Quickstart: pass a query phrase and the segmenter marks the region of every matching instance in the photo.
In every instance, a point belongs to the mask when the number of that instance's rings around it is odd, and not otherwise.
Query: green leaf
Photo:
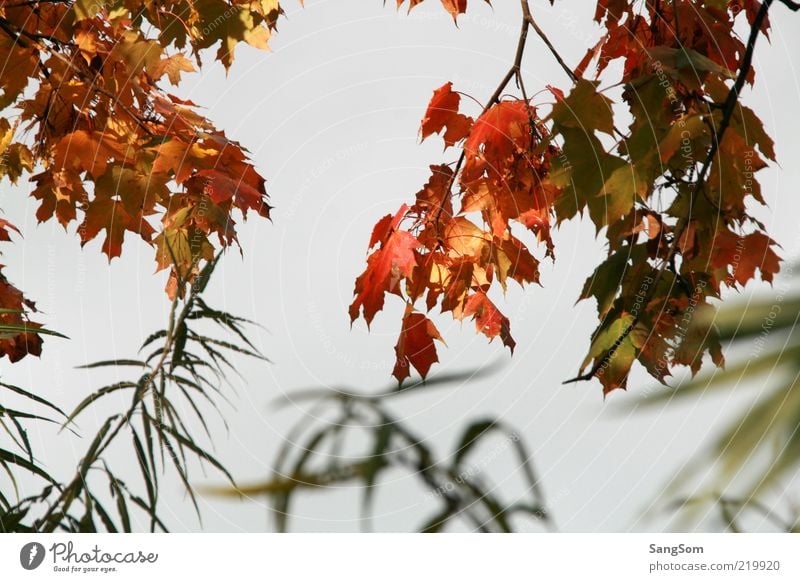
[[[14,335],[21,333],[33,333],[39,335],[48,335],[68,339],[68,337],[60,333],[41,327],[23,324],[8,324],[2,323],[0,326],[0,334],[6,333]]]
[[[216,458],[200,447],[192,440],[181,434],[177,430],[167,425],[163,425],[163,430],[172,436],[179,443],[192,451],[198,457],[208,462],[218,470],[235,486],[235,481],[230,473]]]
[[[125,389],[136,388],[137,384],[132,382],[124,381],[108,386],[99,389],[85,398],[84,400],[80,402],[64,422],[64,426],[65,426],[74,421],[77,416],[91,404],[104,396],[117,391]]]
[[[121,416],[116,414],[107,418],[101,428],[97,433],[90,446],[83,458],[80,464],[78,474],[82,483],[85,483],[86,476],[92,464],[97,460],[96,455],[105,448],[106,443],[103,442],[106,436],[111,428],[113,423]]]
[[[146,367],[146,363],[140,360],[122,359],[117,360],[108,360],[96,362],[79,366],[77,366],[77,369],[91,369],[103,367],[131,366],[140,367]]]
[[[132,440],[137,460],[145,487],[149,503],[146,504],[146,510],[151,520],[150,532],[155,531],[156,518],[157,483],[150,471],[147,459],[148,459],[141,441],[136,430],[132,429]]]
[[[27,459],[4,449],[0,449],[0,459],[4,464],[6,463],[16,465],[44,479],[50,483],[56,484],[57,482],[43,469],[37,465],[31,462]]]
[[[648,54],[652,59],[661,63],[665,71],[670,73],[678,79],[679,71],[685,71],[693,73],[696,77],[698,72],[709,72],[717,74],[729,79],[735,79],[735,74],[726,68],[721,66],[707,57],[692,49],[688,48],[672,48],[664,46],[658,46],[647,49]],[[686,77],[681,76],[682,79]]]
[[[374,430],[374,443],[372,452],[363,466],[364,476],[364,492],[362,500],[362,518],[369,519],[374,498],[376,480],[380,471],[387,467],[390,463],[386,459],[394,432],[393,424],[387,419],[382,419],[382,423]]]
[[[449,507],[445,507],[443,510],[433,516],[419,528],[420,533],[438,533],[442,532],[447,524],[454,516],[452,511]]]
[[[615,222],[632,210],[636,201],[645,199],[649,193],[651,185],[647,175],[642,172],[637,164],[630,164],[616,168],[604,183],[598,196],[604,196],[606,201],[606,211],[609,223]]]
[[[624,206],[618,197],[610,197],[604,189],[606,182],[618,169],[627,167],[628,163],[621,158],[607,153],[601,142],[593,134],[574,128],[565,127],[557,129],[558,134],[563,140],[563,155],[552,159],[551,182],[565,191],[555,200],[555,209],[559,222],[573,217],[588,207],[589,214],[598,231],[608,223],[619,218],[618,214]]]
[[[603,362],[594,375],[602,382],[605,394],[617,388],[625,388],[629,372],[638,352],[638,348],[634,343],[635,333],[625,335],[629,327],[633,324],[634,316],[630,314],[618,315],[609,314],[593,339],[590,351],[582,365],[584,370],[593,359],[595,363]]]
[[[116,479],[112,478],[111,483],[112,496],[115,497],[117,509],[124,532],[129,533],[132,531],[129,512],[125,498],[125,494],[121,487],[118,484]]]
[[[579,301],[592,297],[596,298],[599,318],[602,320],[611,308],[624,277],[626,267],[632,252],[631,247],[623,247],[622,249],[612,254],[602,263],[597,267],[592,275],[586,279]]]
[[[19,387],[12,385],[0,382],[0,386],[45,406],[57,412],[63,416],[67,415],[58,407],[49,401]]]
[[[792,358],[800,358],[800,347],[785,351],[783,349],[763,354],[757,358],[741,360],[723,369],[715,369],[711,372],[681,383],[673,389],[663,387],[653,388],[658,391],[651,395],[649,390],[647,397],[630,404],[637,408],[651,407],[662,404],[666,401],[679,401],[690,397],[695,398],[703,397],[707,394],[733,386],[739,388],[757,388],[760,384],[760,378],[763,374],[775,372],[779,364],[783,363],[788,365]]]
[[[458,468],[464,459],[479,442],[489,433],[494,430],[499,430],[497,421],[493,419],[486,419],[473,422],[467,426],[460,439],[455,451],[453,463],[453,468]]]
[[[554,123],[562,128],[574,128],[583,132],[592,133],[597,130],[613,136],[614,132],[612,101],[597,91],[598,81],[591,81],[580,79],[565,99],[559,99],[553,108],[551,116]]]

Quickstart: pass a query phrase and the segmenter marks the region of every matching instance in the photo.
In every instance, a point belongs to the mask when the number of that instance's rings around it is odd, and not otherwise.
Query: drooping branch
[[[696,199],[703,191],[708,173],[718,153],[720,145],[730,124],[751,67],[758,36],[774,0],[764,0],[752,22],[745,50],[734,83],[721,107],[722,115],[718,128],[713,133],[712,143],[697,175],[690,196],[687,212],[677,223],[673,232],[673,237],[665,257],[657,270],[643,302],[646,306],[651,301],[668,265],[674,261],[682,236],[690,221]],[[609,363],[621,345],[632,332],[641,319],[642,311],[637,311],[630,322],[605,354],[595,362],[588,372],[564,381],[563,384],[590,380]],[[800,10],[800,5],[788,0],[778,0],[793,10]]]

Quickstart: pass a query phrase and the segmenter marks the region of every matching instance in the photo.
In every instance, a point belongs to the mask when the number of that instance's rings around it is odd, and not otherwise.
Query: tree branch
[[[550,51],[551,53],[573,83],[577,83],[579,79],[571,69],[567,65],[559,53],[544,32],[538,25],[533,18],[526,0],[523,3],[524,18],[527,22],[534,30]]]
[[[520,31],[514,58],[512,65],[503,77],[493,93],[483,107],[480,115],[484,114],[493,105],[498,103],[502,94],[512,79],[516,79],[524,100],[528,103],[528,98],[521,73],[521,67],[527,42],[529,26],[533,28],[548,47],[553,55],[573,82],[577,82],[578,78],[569,68],[546,36],[533,19],[528,0],[520,0],[522,14]],[[465,158],[465,153],[463,149],[454,167],[453,174],[445,191],[446,195],[450,195],[451,191]],[[435,217],[435,221],[437,224],[445,205],[441,203]]]
[[[758,35],[762,25],[774,0],[764,0],[752,23],[745,52],[736,78],[722,106],[723,114],[718,130],[714,134],[714,139],[696,179],[695,185],[691,192],[687,214],[676,225],[668,252],[657,272],[643,303],[646,305],[651,301],[666,268],[675,255],[681,238],[690,221],[695,201],[705,186],[705,180],[730,123],[751,66]],[[637,312],[632,321],[620,335],[608,352],[596,362],[588,372],[562,382],[566,384],[590,380],[610,361],[623,341],[628,337],[640,320],[642,312]],[[794,11],[800,10],[800,5],[790,0],[778,0]]]

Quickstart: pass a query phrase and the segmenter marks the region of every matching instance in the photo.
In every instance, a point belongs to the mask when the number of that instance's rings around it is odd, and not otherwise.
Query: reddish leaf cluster
[[[752,202],[764,203],[755,174],[776,158],[773,144],[753,111],[736,103],[739,82],[755,80],[749,59],[758,30],[766,36],[769,24],[759,1],[637,2],[626,0],[599,0],[595,18],[604,28],[602,37],[574,70],[575,85],[567,92],[547,86],[556,101],[543,117],[526,98],[494,101],[475,120],[459,111],[460,97],[449,83],[435,91],[422,123],[422,138],[441,133],[446,145],[462,148],[457,164],[431,166],[432,176],[411,206],[381,220],[373,236],[367,269],[358,280],[350,315],[354,320],[362,309],[368,324],[383,305],[385,292],[401,296],[411,308],[421,303],[428,312],[437,305],[457,319],[473,317],[480,332],[513,348],[509,321],[488,297],[495,281],[504,289],[509,277],[522,285],[538,281],[538,261],[512,232],[513,222],[527,227],[552,257],[551,224],[586,214],[607,240],[608,257],[587,280],[581,298],[596,298],[600,322],[591,342],[581,378],[598,377],[605,392],[625,387],[633,363],[637,361],[654,377],[663,381],[677,365],[697,371],[706,352],[718,366],[724,362],[713,324],[714,303],[724,287],[739,288],[758,275],[770,282],[780,266],[774,242],[748,210]],[[621,78],[605,79],[612,88],[620,85],[630,121],[626,131],[617,129],[612,99],[598,88],[600,75],[617,59],[622,59]],[[438,333],[420,334],[411,342],[404,322],[400,345],[429,355]],[[755,30],[746,45],[736,34],[735,24],[740,13]],[[416,369],[424,376],[436,358],[427,356]],[[583,79],[593,61],[598,81]],[[525,31],[533,17],[523,14]],[[398,350],[398,366],[406,361]]]
[[[510,323],[487,295],[495,280],[505,289],[509,278],[521,284],[539,282],[538,260],[512,232],[514,222],[531,230],[545,245],[545,254],[552,254],[550,227],[553,200],[560,192],[549,183],[550,159],[558,150],[545,139],[545,129],[534,108],[520,100],[499,101],[485,110],[474,120],[459,111],[460,97],[449,82],[435,91],[420,127],[423,139],[441,132],[446,146],[460,145],[463,160],[453,169],[446,164],[431,166],[431,178],[417,194],[415,203],[381,219],[373,231],[370,248],[377,247],[368,258],[366,271],[357,279],[350,315],[353,321],[362,313],[368,324],[383,306],[386,293],[402,296],[408,302],[398,346],[394,375],[401,381],[409,375],[408,363],[424,376],[437,357],[432,339],[440,339],[439,333],[427,317],[412,310],[417,302],[424,303],[427,312],[439,305],[442,312],[451,312],[456,319],[472,318],[477,330],[491,339],[497,337],[513,351],[515,343],[510,332]]]
[[[163,90],[162,83],[179,84],[182,73],[193,72],[201,50],[219,43],[217,59],[230,66],[235,46],[241,41],[263,49],[280,12],[277,1],[252,2],[212,0],[194,4],[180,1],[109,3],[90,0],[71,2],[1,2],[0,7],[3,71],[0,75],[0,107],[14,106],[19,112],[17,123],[12,128],[4,117],[0,121],[4,136],[3,173],[15,182],[25,171],[41,170],[30,179],[36,184],[32,194],[39,202],[37,217],[41,222],[54,218],[66,228],[75,221],[82,245],[103,234],[102,251],[111,259],[121,254],[126,232],[134,234],[155,247],[157,268],[171,268],[168,289],[171,296],[183,291],[178,284],[190,282],[202,262],[212,257],[215,243],[224,247],[236,242],[234,210],[238,209],[244,217],[250,209],[267,218],[269,212],[264,180],[249,161],[245,150],[197,112],[196,106]]]
[[[718,366],[724,362],[713,324],[713,299],[718,299],[723,287],[741,287],[760,273],[762,279],[771,282],[780,267],[775,243],[748,211],[750,201],[764,204],[755,173],[766,166],[763,157],[775,161],[773,144],[753,111],[739,103],[731,110],[729,126],[722,125],[732,80],[741,68],[747,48],[733,29],[741,7],[738,2],[695,2],[651,3],[639,14],[629,2],[600,1],[595,18],[606,27],[606,34],[575,71],[580,75],[594,58],[598,76],[612,60],[623,59],[623,96],[633,120],[614,153],[596,147],[579,152],[586,140],[561,131],[565,151],[571,147],[577,156],[600,155],[599,165],[618,169],[604,173],[603,193],[621,200],[606,206],[616,211],[594,223],[607,225],[609,257],[587,281],[582,297],[595,296],[598,301],[600,320],[585,365],[600,379],[606,392],[626,385],[632,363],[638,360],[652,376],[663,381],[675,366],[684,365],[697,373],[707,350]],[[581,188],[571,185],[569,192],[592,213],[591,203]],[[751,25],[760,3],[748,1],[745,15]],[[750,67],[740,73],[747,82],[753,83],[754,70]],[[575,208],[563,209],[562,219],[574,215]],[[764,20],[760,31],[767,34],[768,20]],[[569,105],[578,105],[572,92]]]

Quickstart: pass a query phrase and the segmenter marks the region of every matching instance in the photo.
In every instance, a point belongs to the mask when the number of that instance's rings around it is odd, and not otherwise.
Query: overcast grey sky
[[[428,177],[428,165],[443,160],[440,140],[418,144],[417,127],[432,91],[447,81],[483,102],[509,66],[518,36],[518,2],[473,3],[457,29],[435,1],[424,3],[409,16],[377,0],[308,0],[304,9],[289,2],[269,54],[242,47],[228,76],[216,65],[189,79],[179,92],[206,107],[211,118],[250,150],[272,196],[274,223],[253,218],[239,231],[245,259],[232,252],[223,260],[210,294],[211,303],[262,323],[266,331],[254,331],[257,344],[273,363],[238,360],[242,375],[235,409],[226,410],[232,432],[216,441],[218,456],[245,482],[266,477],[274,454],[299,411],[295,406],[277,413],[268,405],[273,398],[304,386],[347,385],[368,391],[389,383],[401,304],[390,299],[369,333],[361,320],[351,328],[347,312],[355,276],[362,271],[370,230],[377,219],[410,199]],[[467,420],[494,414],[517,427],[531,447],[555,521],[563,531],[657,530],[666,520],[642,521],[640,513],[681,463],[760,390],[730,392],[698,402],[630,414],[624,407],[653,382],[639,370],[632,376],[629,393],[614,392],[604,403],[599,383],[560,384],[576,374],[596,319],[594,303],[574,304],[584,281],[605,251],[587,222],[571,221],[556,233],[556,264],[543,263],[542,288],[510,289],[500,308],[511,318],[517,349],[512,359],[499,342],[488,344],[472,325],[437,316],[436,323],[448,342],[432,374],[500,360],[504,366],[490,378],[397,400],[395,410],[445,454]],[[47,340],[43,358],[3,367],[3,379],[39,391],[68,409],[114,374],[91,374],[73,367],[90,360],[132,357],[144,337],[165,322],[164,274],[154,275],[153,249],[128,236],[122,258],[107,264],[95,240],[82,252],[76,236],[54,223],[35,225],[36,201],[26,197],[29,184],[13,189],[4,187],[0,207],[25,232],[25,241],[3,250],[8,276],[38,302],[48,326],[68,335],[72,340]],[[775,140],[781,166],[761,173],[769,208],[757,211],[789,256],[796,256],[800,144],[800,92],[794,65],[800,51],[800,20],[776,5],[771,44],[761,41],[756,52],[757,88],[743,97],[761,116]],[[533,1],[535,16],[570,63],[576,63],[597,31],[590,23],[594,2]],[[293,529],[308,531],[357,531],[358,495],[347,487],[338,493],[309,494],[293,507]],[[409,530],[419,525],[431,504],[408,476],[396,475],[376,494],[376,526],[380,530]],[[211,531],[262,531],[270,525],[263,500],[240,502],[203,501],[204,529]],[[550,84],[567,88],[568,80],[538,39],[532,36],[523,66],[530,93]],[[57,474],[67,475],[87,444],[67,435],[39,434],[43,461]],[[167,520],[177,531],[200,529],[177,479],[164,485]],[[491,477],[513,492],[515,462],[503,454],[489,464]],[[81,432],[93,435],[92,414],[81,420]],[[196,483],[220,483],[216,475],[206,480],[197,472]]]

